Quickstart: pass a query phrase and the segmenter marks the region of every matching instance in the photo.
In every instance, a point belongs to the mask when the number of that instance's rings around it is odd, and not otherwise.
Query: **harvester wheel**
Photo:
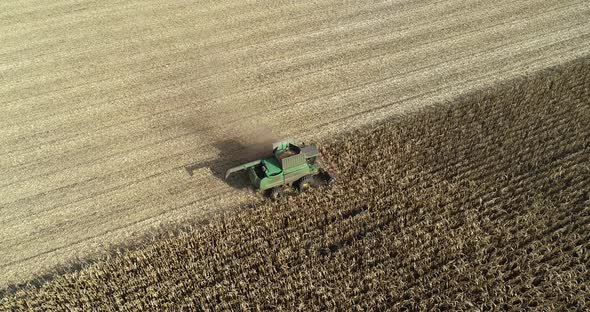
[[[268,193],[269,198],[272,200],[278,200],[281,196],[282,198],[283,193],[281,188],[279,187],[274,187],[276,188],[272,188]]]
[[[304,192],[308,190],[315,185],[313,177],[309,176],[304,176],[306,177],[301,178],[298,183],[297,185],[299,192]]]
[[[333,176],[325,170],[321,169],[319,174],[317,176],[322,182],[322,184],[331,185],[335,180]]]

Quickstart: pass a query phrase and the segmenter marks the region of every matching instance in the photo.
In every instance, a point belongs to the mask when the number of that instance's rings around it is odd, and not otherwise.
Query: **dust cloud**
[[[209,134],[211,139],[215,142],[214,144],[226,158],[235,160],[246,161],[255,160],[269,156],[272,150],[272,144],[282,139],[281,135],[278,134],[276,130],[256,120],[246,119],[240,120],[237,112],[232,114],[231,120],[236,121],[229,124],[220,124],[210,128],[211,130]]]

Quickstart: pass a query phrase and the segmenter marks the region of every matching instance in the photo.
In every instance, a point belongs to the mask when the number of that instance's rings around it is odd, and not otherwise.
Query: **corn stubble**
[[[454,103],[351,133],[324,146],[327,156],[339,169],[339,182],[330,189],[321,189],[275,203],[264,203],[218,219],[203,228],[197,228],[100,261],[77,272],[60,276],[39,286],[25,287],[3,299],[0,307],[35,309],[108,309],[114,305],[135,309],[194,307],[241,308],[279,308],[309,310],[336,308],[345,310],[370,308],[417,309],[445,308],[460,309],[491,308],[508,309],[586,309],[590,283],[588,267],[590,232],[590,59],[583,59],[522,80],[513,81],[490,90],[466,96]]]

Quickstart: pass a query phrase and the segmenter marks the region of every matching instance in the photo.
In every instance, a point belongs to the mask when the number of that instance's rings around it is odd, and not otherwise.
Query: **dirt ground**
[[[110,247],[141,237],[162,225],[191,220],[255,199],[219,179],[223,170],[253,155],[245,146],[288,136],[317,142],[339,132],[451,98],[466,91],[590,54],[590,4],[586,1],[381,1],[146,1],[130,3],[116,0],[96,1],[67,0],[48,2],[25,0],[0,3],[0,271],[0,286],[25,280],[56,266],[106,252]]]

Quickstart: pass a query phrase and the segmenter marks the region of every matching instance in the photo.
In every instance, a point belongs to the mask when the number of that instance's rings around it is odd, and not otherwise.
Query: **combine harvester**
[[[328,173],[321,165],[320,154],[316,146],[303,144],[297,145],[294,140],[290,139],[273,144],[273,148],[272,155],[266,158],[254,161],[234,167],[226,171],[225,178],[226,179],[235,172],[246,170],[253,190],[260,193],[264,193],[273,200],[280,198],[286,190],[295,190],[302,192],[312,187],[323,184],[328,185],[334,181],[333,176]]]

